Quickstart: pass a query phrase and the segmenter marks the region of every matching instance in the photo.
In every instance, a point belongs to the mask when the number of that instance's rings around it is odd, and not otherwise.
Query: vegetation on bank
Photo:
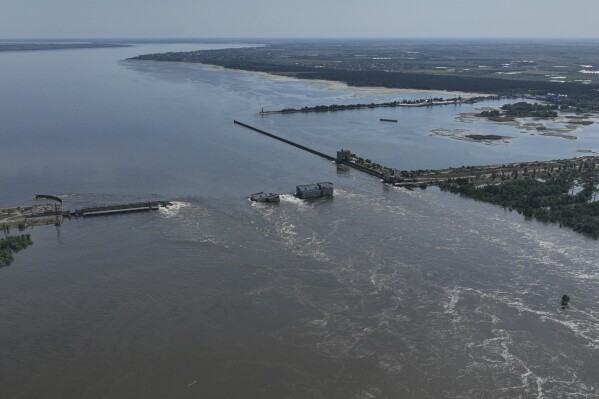
[[[132,59],[178,62],[197,62],[220,66],[225,68],[278,74],[303,79],[318,79],[343,82],[351,86],[364,87],[376,87],[399,88],[422,90],[441,90],[486,93],[495,93],[501,95],[544,95],[550,92],[560,93],[578,98],[580,102],[585,102],[590,98],[597,100],[597,86],[571,83],[563,83],[529,80],[515,80],[491,77],[480,77],[391,71],[336,69],[319,68],[303,65],[278,64],[264,60],[231,59],[213,56],[209,51],[204,52],[151,54],[141,55]]]
[[[497,135],[488,135],[468,134],[470,135],[465,135],[465,137],[475,140],[481,141],[482,140],[491,141],[502,140],[508,138],[503,136]]]
[[[0,267],[7,266],[11,264],[13,260],[13,254],[22,250],[33,244],[30,234],[24,234],[19,236],[9,236],[0,239]]]
[[[420,99],[395,101],[376,103],[363,104],[363,103],[340,105],[341,104],[319,105],[310,107],[294,108],[287,108],[276,111],[261,111],[265,114],[272,113],[298,113],[321,112],[331,112],[349,110],[388,107],[416,107],[442,105],[465,103],[475,103],[479,101],[492,100],[499,100],[500,96],[481,96],[464,99],[460,96],[451,98],[436,98]]]
[[[492,120],[512,120],[515,118],[534,117],[541,118],[553,118],[558,116],[557,110],[560,110],[560,106],[556,104],[548,104],[548,105],[536,103],[518,102],[516,103],[503,105],[499,111],[498,109],[492,110],[486,110],[481,112],[478,116],[486,117]]]
[[[535,81],[522,81],[493,78],[472,77],[418,73],[374,71],[330,70],[313,70],[303,71],[288,67],[272,68],[264,68],[272,70],[261,70],[260,66],[246,65],[238,65],[226,62],[223,66],[229,68],[247,69],[257,71],[277,73],[302,79],[316,79],[340,81],[352,86],[365,87],[376,87],[399,88],[422,90],[441,90],[486,93],[495,93],[499,95],[543,95],[549,92],[557,92],[577,97],[581,103],[587,104],[586,98],[592,89],[588,86],[568,83],[559,83]]]
[[[442,189],[457,193],[479,200],[503,206],[511,210],[515,210],[527,217],[533,217],[541,221],[557,223],[595,238],[599,238],[599,202],[596,197],[598,189],[599,173],[594,163],[585,163],[576,168],[565,168],[553,174],[546,175],[543,179],[538,179],[534,173],[527,173],[526,178],[502,181],[497,184],[490,184],[477,187],[467,179],[457,179],[451,182],[446,182],[438,184]]]
[[[337,81],[356,87],[379,87],[422,90],[432,90],[455,91],[478,93],[494,93],[499,96],[517,97],[524,96],[543,96],[550,92],[554,92],[569,96],[562,104],[579,113],[599,112],[599,95],[597,85],[583,85],[575,83],[560,83],[531,80],[515,80],[487,77],[480,77],[387,71],[344,70],[334,69],[314,68],[303,66],[279,65],[256,61],[215,59],[185,53],[143,54],[133,59],[140,60],[172,61],[181,62],[198,62],[220,66],[225,68],[268,73],[292,77],[300,79],[311,79]]]
[[[201,63],[220,66],[226,68],[263,72],[294,77],[301,79],[319,79],[344,82],[351,86],[374,86],[423,90],[442,90],[487,93],[503,95],[535,97],[571,107],[577,112],[599,112],[599,80],[581,72],[581,64],[599,65],[595,43],[581,42],[568,46],[554,41],[541,43],[537,41],[493,41],[493,43],[458,40],[442,41],[381,40],[349,41],[297,41],[270,43],[259,47],[218,49],[141,55],[133,59],[179,62]]]

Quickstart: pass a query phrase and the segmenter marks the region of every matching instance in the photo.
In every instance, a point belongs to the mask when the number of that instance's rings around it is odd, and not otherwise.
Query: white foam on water
[[[165,218],[171,218],[177,216],[182,209],[186,208],[191,206],[191,204],[186,202],[174,201],[171,206],[165,207],[159,207],[159,215]]]
[[[296,197],[294,195],[288,194],[283,194],[279,196],[281,202],[295,205],[301,209],[310,207],[306,201]]]
[[[514,344],[511,336],[508,331],[501,329],[493,329],[492,332],[495,336],[478,342],[471,342],[466,345],[468,349],[472,362],[466,367],[470,373],[475,369],[480,369],[487,373],[493,370],[504,373],[507,371],[516,377],[520,380],[520,384],[504,386],[496,388],[499,394],[498,397],[522,397],[522,391],[526,392],[528,397],[544,398],[543,386],[547,380],[533,372],[532,367],[519,357],[512,353],[511,348]]]
[[[370,388],[372,389],[363,390],[359,393],[357,394],[356,398],[359,399],[373,399],[377,398],[380,393],[380,389],[376,388]]]
[[[379,367],[385,371],[389,374],[399,374],[404,368],[402,362],[393,356],[388,354],[385,354],[379,358]]]
[[[445,291],[448,296],[448,301],[443,303],[444,312],[445,314],[449,314],[457,316],[457,313],[455,309],[455,305],[457,304],[460,299],[460,291],[457,287],[452,289],[445,289]]]
[[[317,320],[313,320],[309,322],[309,325],[313,327],[321,328],[325,328],[327,325],[327,321],[323,319],[319,319]]]
[[[520,314],[525,313],[536,316],[542,322],[548,322],[556,324],[567,329],[576,337],[584,341],[589,349],[599,352],[599,317],[592,312],[579,311],[575,308],[571,308],[566,312],[562,312],[556,307],[555,311],[539,310],[526,305],[522,299],[512,297],[508,292],[485,292],[470,288],[460,287],[456,287],[457,294],[473,293],[482,298],[516,309]]]
[[[270,203],[264,203],[255,201],[251,201],[248,197],[248,201],[250,202],[250,206],[256,211],[260,213],[265,217],[270,217],[276,210],[276,204]]]
[[[329,257],[324,251],[323,246],[327,243],[327,239],[322,237],[316,231],[306,231],[298,232],[297,226],[293,220],[294,212],[300,210],[309,209],[310,205],[306,205],[304,201],[297,198],[291,195],[281,195],[281,202],[297,205],[294,211],[285,210],[285,208],[271,204],[254,203],[252,205],[274,229],[274,235],[271,231],[270,235],[274,236],[281,241],[283,246],[287,248],[294,254],[306,257],[310,257],[318,261],[328,261]]]
[[[599,281],[599,274],[596,270],[596,255],[594,250],[582,248],[578,245],[564,245],[562,239],[564,235],[576,234],[565,228],[552,231],[541,231],[533,224],[523,221],[492,219],[499,225],[513,231],[520,236],[524,245],[517,245],[509,239],[500,239],[493,235],[483,234],[480,237],[487,242],[498,245],[523,261],[522,265],[532,265],[537,264],[549,271],[558,272],[562,275],[589,282]]]
[[[356,191],[347,191],[341,188],[335,188],[335,196],[350,199],[357,199],[361,201],[365,200],[370,199],[370,195],[367,195],[363,193]]]

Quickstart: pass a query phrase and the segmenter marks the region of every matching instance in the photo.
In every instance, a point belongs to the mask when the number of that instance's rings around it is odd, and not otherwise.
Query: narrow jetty
[[[49,199],[61,203],[59,204],[63,204],[63,200],[59,197],[53,195],[43,194],[37,194],[36,192],[35,197],[36,200],[41,199]]]
[[[85,217],[107,215],[125,213],[140,212],[144,211],[157,210],[161,207],[167,207],[173,204],[167,201],[150,201],[148,202],[144,202],[121,204],[101,206],[83,208],[73,212],[67,211],[66,216],[81,216]]]
[[[36,194],[36,199],[48,199],[58,202],[54,204],[40,204],[11,208],[0,208],[0,230],[4,229],[5,231],[11,228],[24,228],[30,226],[34,226],[54,224],[58,226],[62,224],[64,218],[72,218],[110,215],[134,212],[157,210],[162,207],[172,206],[172,202],[166,201],[151,201],[88,207],[78,209],[74,211],[68,210],[64,210],[62,201],[59,197],[50,195]]]
[[[275,139],[323,158],[330,161],[334,161],[338,164],[342,164],[379,178],[383,178],[383,173],[373,168],[359,164],[353,161],[351,157],[349,157],[349,152],[347,152],[347,156],[340,156],[338,151],[337,158],[315,150],[286,139],[280,137],[244,123],[234,120],[235,124],[239,125],[251,130]],[[345,152],[342,153],[345,155]]]
[[[308,152],[328,160],[331,161],[335,161],[335,157],[330,156],[321,152],[317,151],[289,140],[283,138],[267,132],[263,130],[257,128],[238,121],[234,119],[234,124],[236,124],[259,133],[290,145]]]

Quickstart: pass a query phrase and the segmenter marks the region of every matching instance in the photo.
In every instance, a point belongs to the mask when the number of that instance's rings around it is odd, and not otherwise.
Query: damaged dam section
[[[41,199],[52,200],[56,202],[52,204],[45,203],[20,207],[6,208],[0,208],[0,228],[6,232],[9,232],[11,228],[17,228],[21,230],[29,227],[54,224],[58,225],[62,224],[64,218],[71,218],[116,215],[125,213],[142,212],[157,210],[162,207],[169,207],[173,203],[169,201],[153,201],[105,205],[84,207],[73,211],[64,209],[63,201],[59,196],[50,195],[36,194],[36,200]]]
[[[479,200],[503,206],[510,210],[514,209],[526,217],[533,217],[541,221],[557,223],[594,238],[599,238],[599,166],[599,156],[586,156],[570,159],[513,163],[475,166],[466,166],[436,170],[401,170],[387,167],[367,159],[358,156],[347,149],[341,149],[334,157],[257,128],[238,121],[233,123],[275,139],[323,158],[381,179],[383,183],[411,190],[417,187],[424,189],[430,185]],[[299,185],[296,196],[302,198]]]

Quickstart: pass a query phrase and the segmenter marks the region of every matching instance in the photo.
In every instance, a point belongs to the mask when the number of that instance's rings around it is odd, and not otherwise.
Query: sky
[[[495,38],[599,38],[599,0],[410,0],[153,0],[0,0],[0,39],[33,38],[346,38],[458,37]]]

